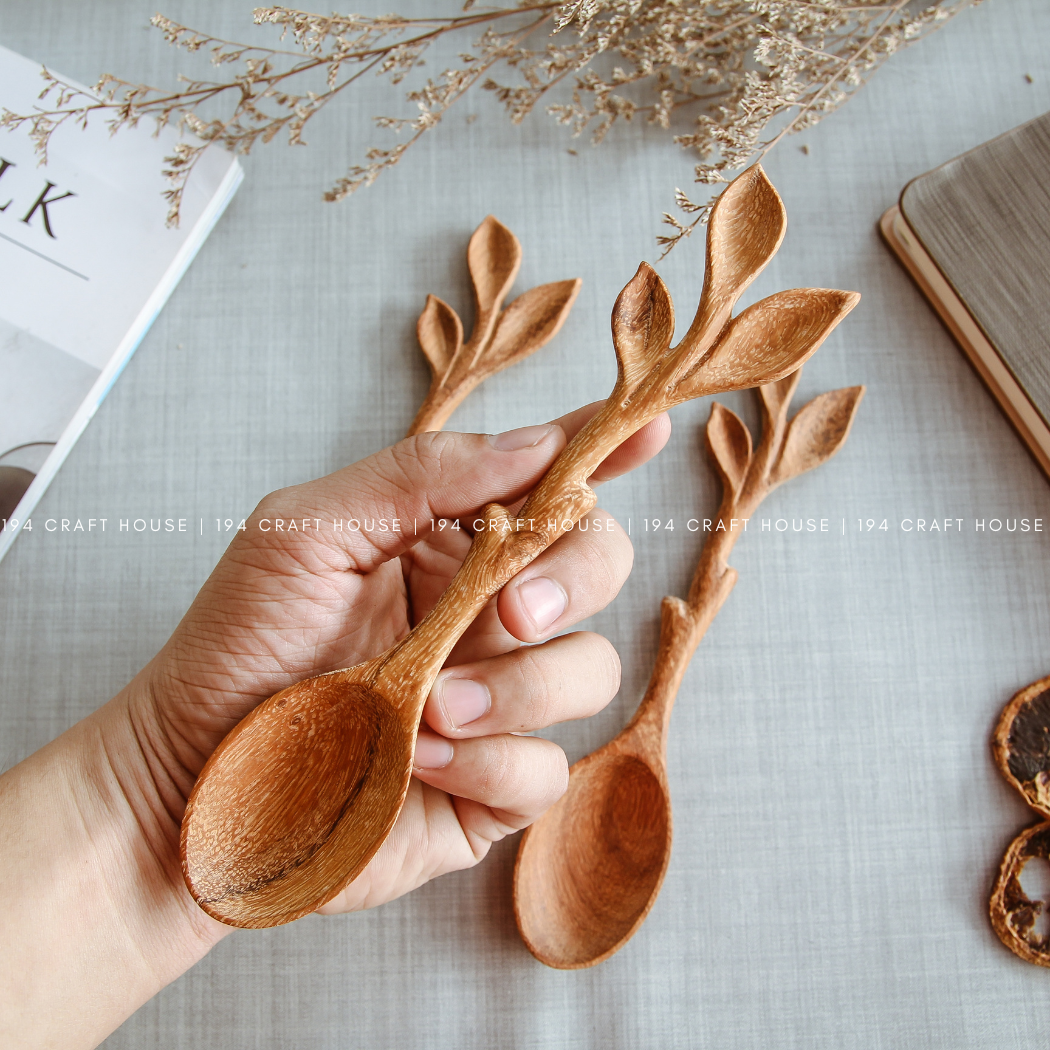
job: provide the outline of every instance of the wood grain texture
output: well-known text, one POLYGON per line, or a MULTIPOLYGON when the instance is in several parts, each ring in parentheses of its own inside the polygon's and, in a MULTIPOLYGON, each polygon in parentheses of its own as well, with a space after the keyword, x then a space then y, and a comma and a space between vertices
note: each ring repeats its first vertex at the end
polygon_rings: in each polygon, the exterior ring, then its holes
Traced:
MULTIPOLYGON (((253 915, 291 913, 298 905, 287 899, 290 883, 284 876, 294 867, 306 867, 311 878, 324 884, 340 877, 345 865, 361 866, 355 850, 371 841, 367 835, 344 844, 340 840, 357 828, 385 838, 396 819, 410 780, 415 731, 400 720, 398 712, 367 684, 381 668, 370 664, 361 677, 336 673, 311 679, 308 687, 285 690, 243 720, 225 740, 227 769, 257 782, 257 806, 244 818, 238 803, 236 776, 208 777, 192 804, 218 814, 218 819, 188 823, 182 852, 209 859, 195 868, 194 883, 201 906, 229 922, 253 924, 253 915), (302 736, 299 759, 310 763, 319 747, 347 756, 344 764, 319 762, 320 776, 307 782, 281 776, 286 747, 261 750, 257 742, 272 733, 292 741, 302 736), (268 838, 258 821, 292 807, 309 814, 292 838, 268 838), (264 838, 264 848, 252 854, 251 868, 244 868, 245 848, 223 851, 221 842, 247 842, 264 838), (404 781, 399 800, 393 801, 387 790, 391 777, 401 775, 404 781)), ((434 383, 408 434, 442 429, 451 413, 483 379, 533 352, 555 335, 572 306, 581 283, 578 279, 532 288, 500 313, 501 304, 518 273, 521 245, 510 231, 490 215, 476 230, 468 246, 468 262, 475 290, 476 337, 464 348, 462 323, 453 309, 431 294, 417 323, 417 337, 434 373, 434 383)), ((404 689, 408 682, 395 676, 395 686, 404 689)))
MULTIPOLYGON (((405 800, 420 713, 437 673, 457 641, 489 599, 538 554, 577 523, 597 502, 587 480, 610 453, 663 411, 695 396, 780 380, 798 368, 860 297, 855 293, 813 289, 794 290, 788 310, 752 308, 741 315, 762 353, 733 335, 738 321, 725 321, 737 297, 771 256, 769 233, 742 235, 755 222, 781 232, 785 222, 783 204, 757 164, 729 185, 716 206, 708 236, 716 242, 718 264, 706 279, 697 316, 710 318, 671 349, 671 327, 658 320, 671 301, 657 274, 644 262, 613 306, 613 333, 645 327, 657 334, 644 340, 648 370, 623 359, 611 397, 569 443, 513 519, 496 503, 483 509, 488 526, 476 534, 464 564, 433 609, 405 639, 380 656, 349 669, 305 680, 262 703, 231 732, 210 758, 192 791, 182 826, 183 872, 191 892, 206 911, 221 921, 237 926, 266 927, 288 922, 318 908, 354 879, 381 846, 405 800), (382 731, 359 731, 342 747, 318 747, 276 712, 280 702, 312 721, 311 707, 339 708, 341 691, 351 707, 355 698, 366 699, 382 731), (321 818, 314 811, 310 781, 323 781, 333 790, 321 818), (280 788, 259 791, 258 777, 284 782, 280 788), (236 829, 248 823, 258 834, 237 836, 236 829)), ((500 267, 485 260, 510 250, 502 227, 483 224, 468 254, 478 300, 478 330, 500 332, 497 311, 518 266, 512 252, 500 267)), ((435 310, 430 360, 442 360, 455 330, 435 310)))
POLYGON ((934 309, 1046 476, 1050 479, 1050 431, 1045 420, 987 335, 926 251, 901 214, 898 206, 894 205, 880 218, 879 229, 884 240, 934 309))
POLYGON ((515 235, 490 214, 469 239, 467 255, 474 295, 475 322, 472 334, 465 343, 462 321, 451 307, 431 294, 417 323, 417 338, 432 370, 432 384, 408 434, 441 430, 463 399, 484 379, 514 364, 541 348, 557 334, 572 308, 582 283, 578 278, 533 287, 502 309, 520 266, 522 249, 515 235))
POLYGON ((855 387, 825 393, 810 401, 787 423, 788 407, 800 376, 798 371, 759 388, 764 430, 755 451, 748 429, 734 413, 715 402, 706 429, 706 444, 723 483, 723 498, 714 530, 706 539, 687 600, 665 596, 661 609, 660 643, 647 691, 632 720, 616 738, 572 767, 566 795, 526 831, 519 848, 514 875, 514 910, 520 934, 532 953, 543 963, 558 969, 577 969, 599 964, 620 949, 641 926, 657 898, 671 856, 672 822, 666 755, 671 710, 692 655, 738 578, 727 559, 742 530, 742 519, 751 517, 763 499, 779 484, 823 463, 844 445, 865 388, 855 387))
POLYGON ((909 183, 901 194, 900 207, 904 218, 1046 422, 1050 423, 1050 230, 1050 184, 1045 175, 1050 162, 1050 112, 968 152, 909 183))

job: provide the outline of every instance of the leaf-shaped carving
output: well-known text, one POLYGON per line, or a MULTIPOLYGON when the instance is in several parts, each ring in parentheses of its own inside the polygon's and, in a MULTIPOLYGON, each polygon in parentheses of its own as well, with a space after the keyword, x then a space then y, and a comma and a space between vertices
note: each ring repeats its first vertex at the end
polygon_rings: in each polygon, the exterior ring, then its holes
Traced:
POLYGON ((693 344, 704 331, 718 331, 726 321, 740 295, 764 268, 779 248, 786 230, 786 213, 782 200, 759 164, 755 164, 732 181, 715 203, 708 224, 704 285, 695 318, 683 343, 693 344))
POLYGON ((674 311, 670 296, 662 280, 649 264, 642 262, 635 275, 618 296, 612 312, 612 334, 619 365, 618 394, 630 394, 669 347, 674 330, 674 311))
POLYGON ((815 352, 826 337, 859 300, 859 293, 828 289, 794 289, 774 294, 748 308, 732 321, 718 343, 680 383, 673 394, 676 403, 698 396, 775 382, 790 374, 815 352))
POLYGON ((751 460, 752 442, 749 430, 736 414, 716 401, 712 405, 711 414, 706 429, 706 442, 717 466, 725 488, 735 498, 740 492, 751 460))
POLYGON ((460 319, 454 310, 441 299, 431 294, 427 298, 426 305, 417 322, 417 337, 421 347, 430 364, 435 378, 440 379, 446 375, 453 359, 463 343, 463 328, 460 319))
POLYGON ((770 484, 776 485, 820 465, 836 453, 846 441, 856 412, 865 391, 864 385, 825 392, 807 403, 791 421, 782 451, 771 473, 770 484))
POLYGON ((704 293, 719 297, 731 296, 735 300, 764 268, 779 248, 786 231, 786 213, 781 198, 759 164, 755 164, 735 179, 720 196, 712 211, 709 223, 704 293))
POLYGON ((467 254, 469 270, 473 284, 477 314, 476 327, 498 310, 511 287, 519 269, 522 253, 519 241, 510 230, 489 214, 470 238, 467 254))
POLYGON ((547 343, 559 330, 570 312, 582 284, 579 278, 540 285, 529 290, 514 300, 500 316, 492 341, 484 352, 479 365, 486 374, 499 370, 527 356, 547 343))
POLYGON ((518 272, 522 249, 514 234, 490 215, 475 230, 468 246, 468 264, 475 291, 475 325, 468 341, 464 344, 462 325, 456 313, 436 296, 430 296, 417 325, 418 338, 434 372, 434 382, 410 429, 409 435, 441 429, 459 404, 482 380, 534 352, 557 333, 569 312, 582 284, 578 279, 547 284, 530 290, 501 312, 502 304, 518 272))

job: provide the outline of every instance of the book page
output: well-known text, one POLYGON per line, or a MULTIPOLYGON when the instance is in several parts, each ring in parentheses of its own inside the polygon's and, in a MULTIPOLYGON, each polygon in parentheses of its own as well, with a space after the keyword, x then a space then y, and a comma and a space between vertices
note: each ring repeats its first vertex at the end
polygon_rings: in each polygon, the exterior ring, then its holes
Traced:
MULTIPOLYGON (((215 147, 204 152, 185 187, 179 228, 167 228, 165 160, 179 141, 177 130, 148 123, 110 135, 106 113, 97 113, 84 130, 72 122, 54 131, 43 167, 26 125, 11 131, 0 130, 0 388, 0 520, 27 513, 132 352, 240 180, 241 170, 231 154, 215 147)), ((57 105, 58 91, 38 99, 46 85, 40 64, 0 47, 0 106, 21 115, 57 105)), ((0 537, 1 552, 11 537, 0 537)))
MULTIPOLYGON (((174 128, 166 128, 155 138, 152 123, 110 134, 103 114, 97 114, 83 131, 71 123, 56 130, 49 145, 47 167, 40 167, 26 126, 11 132, 0 131, 0 265, 5 276, 0 288, 0 318, 99 370, 105 366, 197 222, 233 161, 230 155, 219 149, 206 151, 185 190, 180 228, 165 228, 167 206, 161 194, 169 186, 160 171, 179 138, 174 128)), ((0 48, 0 105, 22 115, 50 103, 37 98, 44 85, 40 64, 0 48)))

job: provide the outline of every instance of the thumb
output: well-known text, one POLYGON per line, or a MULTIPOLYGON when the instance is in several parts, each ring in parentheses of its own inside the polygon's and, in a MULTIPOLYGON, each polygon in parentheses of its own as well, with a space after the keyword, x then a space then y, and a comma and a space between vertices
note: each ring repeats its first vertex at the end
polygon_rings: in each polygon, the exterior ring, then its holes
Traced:
POLYGON ((335 565, 326 557, 327 567, 363 572, 373 571, 382 563, 401 554, 431 530, 431 519, 466 517, 489 502, 512 503, 533 488, 566 444, 566 434, 557 423, 526 427, 496 435, 431 432, 413 436, 319 480, 275 492, 264 499, 248 521, 249 529, 280 537, 281 548, 292 554, 296 546, 322 547, 343 563, 335 565), (286 525, 299 519, 310 521, 310 527, 290 530, 286 525))

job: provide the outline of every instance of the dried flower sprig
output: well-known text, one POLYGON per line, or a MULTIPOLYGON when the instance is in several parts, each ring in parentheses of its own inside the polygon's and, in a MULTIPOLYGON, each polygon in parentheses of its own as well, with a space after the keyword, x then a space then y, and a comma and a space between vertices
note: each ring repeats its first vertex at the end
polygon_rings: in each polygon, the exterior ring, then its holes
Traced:
MULTIPOLYGON (((148 117, 193 133, 198 141, 183 141, 167 159, 169 223, 177 223, 185 182, 204 149, 213 142, 243 154, 285 132, 290 144, 302 144, 305 125, 335 97, 368 72, 401 84, 423 61, 424 52, 445 35, 482 31, 470 53, 460 55, 460 63, 406 92, 417 113, 411 117, 376 117, 376 125, 409 137, 390 148, 372 148, 324 196, 334 202, 376 181, 475 84, 495 94, 515 124, 548 98, 547 111, 578 136, 590 127, 594 143, 600 142, 615 122, 641 116, 672 133, 678 120, 691 117, 693 129, 673 134, 675 142, 699 156, 694 181, 709 185, 726 181, 725 174, 762 157, 788 134, 810 127, 844 102, 887 57, 980 0, 933 0, 916 12, 914 0, 572 0, 473 11, 468 0, 461 15, 445 18, 313 14, 280 6, 259 7, 253 14, 256 25, 278 25, 295 50, 241 44, 199 33, 158 14, 151 20, 170 43, 187 51, 208 53, 215 67, 237 67, 225 80, 182 79, 179 90, 166 90, 104 74, 91 95, 44 72, 46 107, 29 114, 0 113, 0 128, 27 125, 42 159, 54 130, 68 122, 82 125, 101 112, 114 132, 148 117), (503 84, 488 74, 503 64, 517 79, 503 84), (559 101, 549 93, 568 80, 570 98, 559 101), (211 115, 220 101, 228 107, 223 115, 211 115)), ((657 240, 667 251, 707 219, 712 202, 696 203, 680 189, 674 198, 685 219, 664 213, 671 231, 657 240)))

